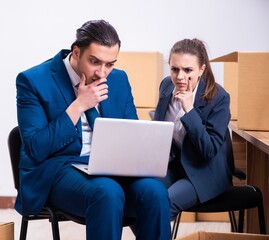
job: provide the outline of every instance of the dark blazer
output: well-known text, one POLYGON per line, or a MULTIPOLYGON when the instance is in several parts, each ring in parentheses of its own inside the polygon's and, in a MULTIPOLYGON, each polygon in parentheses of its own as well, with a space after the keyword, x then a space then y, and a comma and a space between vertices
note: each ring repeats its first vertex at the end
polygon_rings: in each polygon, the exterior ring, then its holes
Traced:
MULTIPOLYGON (((178 149, 173 142, 171 149, 171 158, 180 161, 182 166, 191 182, 195 188, 200 201, 204 202, 216 196, 226 190, 231 184, 231 171, 227 163, 227 148, 225 139, 230 118, 230 113, 229 109, 230 99, 229 95, 222 87, 218 85, 218 96, 213 99, 210 103, 205 102, 201 97, 205 89, 205 83, 203 78, 201 78, 197 91, 194 103, 194 108, 182 117, 181 121, 184 126, 187 133, 183 141, 182 150, 178 149)), ((170 77, 166 77, 162 82, 160 86, 159 100, 153 120, 163 121, 167 110, 174 86, 170 77)))
MULTIPOLYGON (((66 161, 88 162, 88 157, 79 157, 82 146, 82 129, 80 120, 75 127, 64 110, 75 100, 75 96, 73 88, 63 60, 69 54, 70 50, 61 50, 54 58, 50 59, 43 63, 18 74, 16 81, 17 93, 17 109, 18 123, 23 144, 21 151, 20 168, 20 189, 19 189, 15 207, 20 214, 34 214, 40 211, 46 201, 55 175, 66 161)), ((113 69, 107 78, 107 82, 109 91, 107 99, 100 103, 101 117, 115 118, 137 119, 137 116, 130 85, 126 74, 124 71, 113 69)))

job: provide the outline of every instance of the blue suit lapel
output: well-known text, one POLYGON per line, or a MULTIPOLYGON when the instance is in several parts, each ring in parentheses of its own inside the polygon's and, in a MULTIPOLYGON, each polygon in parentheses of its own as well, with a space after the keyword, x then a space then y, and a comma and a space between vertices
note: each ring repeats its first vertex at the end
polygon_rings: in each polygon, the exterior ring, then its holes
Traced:
POLYGON ((163 121, 165 117, 167 108, 168 108, 169 103, 172 96, 172 92, 171 94, 166 96, 159 99, 159 108, 160 106, 159 114, 153 118, 156 120, 158 120, 163 121))
POLYGON ((110 83, 109 76, 108 75, 107 80, 106 84, 108 85, 108 98, 105 100, 101 102, 100 103, 100 113, 101 117, 106 117, 106 118, 110 117, 110 110, 112 106, 111 107, 111 103, 109 95, 110 83))
MULTIPOLYGON (((75 93, 69 76, 65 66, 63 60, 70 52, 70 50, 62 50, 54 57, 51 66, 52 76, 54 79, 61 92, 64 99, 68 107, 76 98, 75 93)), ((82 133, 81 120, 79 120, 76 126, 79 132, 82 133)))
POLYGON ((112 107, 111 104, 109 93, 110 86, 112 79, 112 71, 111 74, 110 73, 107 77, 107 81, 106 83, 108 86, 108 98, 105 100, 101 102, 100 103, 100 113, 101 117, 109 117, 111 116, 110 112, 112 107))
POLYGON ((65 66, 63 62, 63 59, 68 55, 70 51, 66 50, 63 50, 57 54, 54 58, 52 62, 52 67, 51 67, 53 79, 54 77, 55 81, 59 88, 62 93, 62 95, 68 105, 70 105, 75 99, 76 98, 75 95, 70 78, 67 71, 65 66))
POLYGON ((154 120, 163 121, 165 117, 166 112, 171 98, 172 97, 172 93, 174 88, 172 81, 170 81, 168 85, 164 87, 160 93, 158 105, 157 108, 159 110, 155 112, 154 120))
POLYGON ((205 79, 202 77, 200 80, 200 81, 197 91, 195 98, 194 105, 194 107, 200 115, 202 114, 203 110, 206 106, 207 104, 205 100, 200 97, 203 95, 203 94, 205 90, 205 79))
POLYGON ((110 117, 110 109, 111 109, 109 97, 107 97, 109 98, 105 100, 100 103, 100 116, 103 117, 110 117))

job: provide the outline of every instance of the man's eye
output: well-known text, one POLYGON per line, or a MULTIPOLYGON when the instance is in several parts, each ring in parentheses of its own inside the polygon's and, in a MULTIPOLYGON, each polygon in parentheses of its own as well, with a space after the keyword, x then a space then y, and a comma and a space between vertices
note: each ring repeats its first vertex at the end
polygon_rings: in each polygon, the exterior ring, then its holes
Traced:
POLYGON ((90 63, 94 65, 98 65, 99 63, 99 61, 94 59, 92 59, 91 58, 90 63))
POLYGON ((110 68, 114 66, 114 63, 108 63, 105 65, 109 68, 110 68))

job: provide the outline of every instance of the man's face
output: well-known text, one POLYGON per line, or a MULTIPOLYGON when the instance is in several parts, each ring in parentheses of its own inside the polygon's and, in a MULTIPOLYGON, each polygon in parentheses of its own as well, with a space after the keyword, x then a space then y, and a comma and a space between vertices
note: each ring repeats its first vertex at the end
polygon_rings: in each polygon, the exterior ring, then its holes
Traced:
POLYGON ((87 77, 86 84, 88 84, 98 79, 102 78, 106 78, 113 68, 116 61, 117 61, 117 57, 119 52, 119 46, 115 45, 111 47, 104 46, 96 43, 91 43, 82 53, 81 49, 76 46, 73 49, 72 54, 73 62, 72 66, 78 75, 81 77, 83 72, 87 77))

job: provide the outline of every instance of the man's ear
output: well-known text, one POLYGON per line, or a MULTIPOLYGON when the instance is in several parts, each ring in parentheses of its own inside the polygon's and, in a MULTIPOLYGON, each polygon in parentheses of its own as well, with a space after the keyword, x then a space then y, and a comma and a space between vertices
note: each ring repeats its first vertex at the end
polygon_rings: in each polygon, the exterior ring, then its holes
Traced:
POLYGON ((79 48, 76 46, 75 45, 72 51, 73 54, 72 54, 75 59, 78 59, 80 54, 80 48, 79 48))

